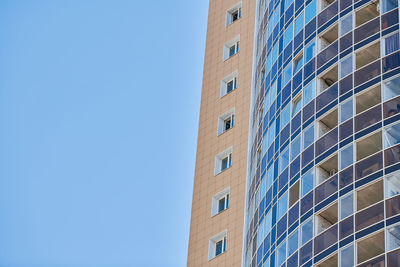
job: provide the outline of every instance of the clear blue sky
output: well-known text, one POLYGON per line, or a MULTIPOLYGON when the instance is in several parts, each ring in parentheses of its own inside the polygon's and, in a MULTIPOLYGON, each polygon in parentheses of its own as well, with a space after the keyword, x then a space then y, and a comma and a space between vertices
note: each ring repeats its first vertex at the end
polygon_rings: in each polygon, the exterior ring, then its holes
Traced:
POLYGON ((208 1, 176 0, 172 1, 102 0, 29 1, 3 0, 0 6, 0 266, 12 267, 85 266, 185 266, 186 262, 203 64, 208 5, 208 1))

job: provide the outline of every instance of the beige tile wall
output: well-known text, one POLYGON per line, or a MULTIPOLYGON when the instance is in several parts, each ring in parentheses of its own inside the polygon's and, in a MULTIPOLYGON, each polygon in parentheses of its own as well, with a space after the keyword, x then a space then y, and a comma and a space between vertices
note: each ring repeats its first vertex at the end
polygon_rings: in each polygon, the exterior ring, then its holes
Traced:
POLYGON ((240 2, 235 0, 210 0, 203 79, 196 162, 188 254, 188 266, 241 266, 242 256, 244 212, 246 181, 249 120, 253 54, 254 25, 256 4, 256 0, 242 0, 242 17, 226 28, 226 11, 240 2), (228 230, 227 245, 226 252, 209 261, 208 256, 209 238, 226 229, 228 230), (211 218, 211 210, 212 196, 228 187, 230 185, 230 198, 229 209, 211 218), (226 149, 233 145, 232 167, 214 177, 215 155, 226 149), (218 117, 235 106, 235 127, 217 137, 218 117), (220 99, 221 79, 238 69, 238 80, 237 89, 220 99), (240 33, 240 52, 224 62, 222 58, 224 44, 238 35, 240 33))

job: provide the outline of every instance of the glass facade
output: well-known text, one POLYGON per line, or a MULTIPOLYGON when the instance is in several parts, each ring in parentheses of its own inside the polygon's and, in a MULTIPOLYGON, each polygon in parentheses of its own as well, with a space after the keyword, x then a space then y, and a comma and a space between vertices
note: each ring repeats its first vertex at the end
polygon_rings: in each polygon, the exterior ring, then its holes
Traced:
POLYGON ((367 1, 363 0, 258 0, 257 6, 255 62, 249 156, 249 170, 247 182, 244 245, 244 267, 276 266, 400 266, 400 54, 398 1, 388 0, 367 1))

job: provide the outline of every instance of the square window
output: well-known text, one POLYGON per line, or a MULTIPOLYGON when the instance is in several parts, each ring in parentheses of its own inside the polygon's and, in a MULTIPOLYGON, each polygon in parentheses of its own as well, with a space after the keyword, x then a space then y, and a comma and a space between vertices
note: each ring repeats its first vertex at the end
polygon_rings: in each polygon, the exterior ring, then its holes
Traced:
POLYGON ((240 36, 240 34, 233 39, 228 42, 224 45, 224 49, 223 60, 226 60, 233 56, 239 52, 240 36))
POLYGON ((230 25, 231 24, 240 18, 241 18, 242 9, 242 5, 243 4, 239 3, 227 11, 226 26, 230 25))
POLYGON ((220 116, 218 120, 218 135, 219 135, 227 131, 233 127, 234 127, 234 123, 235 117, 234 112, 235 114, 235 109, 231 109, 231 110, 220 116))
POLYGON ((212 210, 211 215, 212 217, 229 208, 229 200, 230 188, 227 188, 214 195, 212 199, 212 210))
POLYGON ((216 156, 215 171, 215 175, 216 175, 225 170, 231 167, 232 163, 232 147, 231 147, 226 150, 220 153, 216 156))
POLYGON ((209 240, 209 255, 208 259, 210 260, 223 253, 226 251, 227 237, 227 230, 224 231, 216 235, 209 240))
POLYGON ((222 97, 231 92, 237 88, 237 71, 236 71, 226 76, 223 80, 222 78, 221 84, 220 97, 222 97))
POLYGON ((395 0, 381 0, 381 4, 382 8, 381 10, 381 14, 385 13, 397 7, 398 7, 398 2, 395 0))

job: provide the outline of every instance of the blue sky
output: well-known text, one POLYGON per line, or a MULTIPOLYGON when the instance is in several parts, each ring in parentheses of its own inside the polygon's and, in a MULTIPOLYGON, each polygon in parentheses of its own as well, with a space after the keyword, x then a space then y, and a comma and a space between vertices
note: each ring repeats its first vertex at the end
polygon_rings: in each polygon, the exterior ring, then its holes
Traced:
POLYGON ((0 266, 185 266, 186 262, 198 122, 208 6, 208 1, 125 1, 121 0, 25 1, 3 0, 0 4, 0 266))

